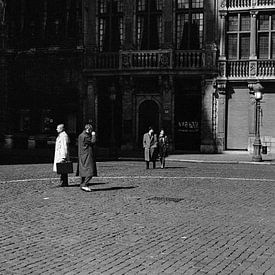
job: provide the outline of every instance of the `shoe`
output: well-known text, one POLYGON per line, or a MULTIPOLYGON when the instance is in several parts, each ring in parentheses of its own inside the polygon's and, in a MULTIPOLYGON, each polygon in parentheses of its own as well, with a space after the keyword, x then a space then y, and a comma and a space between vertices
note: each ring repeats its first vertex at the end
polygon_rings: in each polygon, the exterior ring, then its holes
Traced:
POLYGON ((82 189, 82 190, 87 192, 91 192, 92 191, 89 187, 85 186, 80 188, 82 189))

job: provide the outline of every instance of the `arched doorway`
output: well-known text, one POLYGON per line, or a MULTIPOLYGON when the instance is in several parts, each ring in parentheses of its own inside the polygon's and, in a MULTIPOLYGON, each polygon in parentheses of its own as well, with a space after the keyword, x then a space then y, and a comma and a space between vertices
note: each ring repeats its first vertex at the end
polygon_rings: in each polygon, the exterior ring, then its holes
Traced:
POLYGON ((142 143, 143 134, 148 131, 149 126, 153 127, 154 131, 158 133, 159 127, 159 108, 156 102, 152 100, 145 100, 145 101, 141 103, 139 107, 138 124, 138 141, 140 146, 142 143))

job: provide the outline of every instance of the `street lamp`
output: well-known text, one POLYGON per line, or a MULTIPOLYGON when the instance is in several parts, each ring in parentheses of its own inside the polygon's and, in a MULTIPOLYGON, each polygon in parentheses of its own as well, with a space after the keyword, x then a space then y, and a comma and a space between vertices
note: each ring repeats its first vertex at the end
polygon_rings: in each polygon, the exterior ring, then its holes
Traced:
POLYGON ((116 89, 113 83, 111 87, 109 87, 109 91, 110 95, 109 95, 111 103, 111 128, 110 145, 110 156, 115 157, 116 155, 116 148, 115 131, 115 109, 116 93, 116 89))
POLYGON ((262 98, 262 93, 263 87, 258 81, 253 87, 255 99, 256 101, 256 105, 255 109, 256 113, 255 120, 255 139, 253 145, 253 150, 254 148, 253 154, 252 161, 257 162, 258 162, 262 161, 261 151, 261 147, 260 130, 260 115, 261 109, 260 102, 262 98))

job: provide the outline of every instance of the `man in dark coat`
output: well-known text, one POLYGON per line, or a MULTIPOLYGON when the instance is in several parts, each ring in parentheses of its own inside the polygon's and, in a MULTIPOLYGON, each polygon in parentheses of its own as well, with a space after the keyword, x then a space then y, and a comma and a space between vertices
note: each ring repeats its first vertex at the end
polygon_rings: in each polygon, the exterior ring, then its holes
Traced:
POLYGON ((92 191, 90 187, 88 187, 88 184, 90 180, 91 180, 93 176, 97 176, 97 172, 95 156, 95 148, 94 148, 96 140, 96 136, 92 126, 91 124, 86 124, 85 127, 84 131, 79 135, 78 140, 78 174, 81 178, 81 182, 80 187, 83 191, 89 192, 92 191))
POLYGON ((150 126, 149 128, 149 132, 144 134, 143 139, 144 156, 146 164, 146 169, 149 169, 149 162, 152 161, 153 163, 153 168, 157 167, 156 166, 156 161, 158 142, 157 137, 154 133, 154 131, 150 126))

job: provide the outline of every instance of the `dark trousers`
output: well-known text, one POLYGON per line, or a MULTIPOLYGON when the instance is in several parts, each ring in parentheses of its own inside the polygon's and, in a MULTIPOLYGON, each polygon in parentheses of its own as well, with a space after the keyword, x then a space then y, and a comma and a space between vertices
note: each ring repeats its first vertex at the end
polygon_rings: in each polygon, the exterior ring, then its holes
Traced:
POLYGON ((94 176, 90 176, 86 177, 81 177, 81 182, 80 187, 87 187, 89 182, 92 178, 94 176))
POLYGON ((165 168, 165 157, 162 157, 160 158, 161 168, 165 168))
MULTIPOLYGON (((149 161, 146 161, 146 169, 149 169, 149 161)), ((151 161, 153 162, 153 169, 157 168, 156 167, 156 162, 155 161, 151 161)))
POLYGON ((60 179, 61 186, 68 186, 68 174, 61 174, 60 179))

